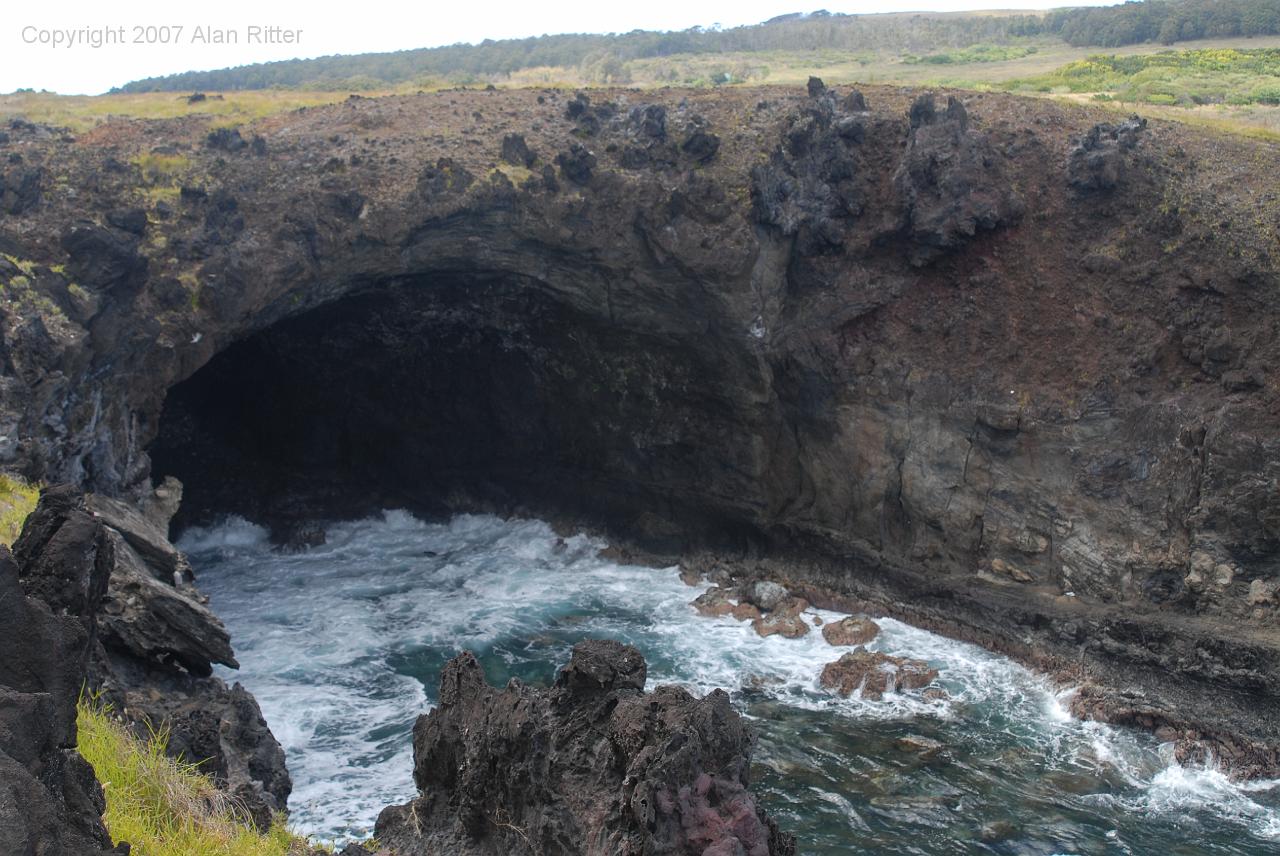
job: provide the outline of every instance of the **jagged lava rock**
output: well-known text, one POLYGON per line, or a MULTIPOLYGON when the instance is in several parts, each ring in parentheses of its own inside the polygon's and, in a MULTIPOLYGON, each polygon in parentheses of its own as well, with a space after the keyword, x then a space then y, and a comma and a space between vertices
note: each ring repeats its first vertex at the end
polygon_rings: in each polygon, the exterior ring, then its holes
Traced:
POLYGON ((647 667, 638 650, 609 640, 580 642, 550 690, 533 689, 513 679, 502 691, 486 685, 480 663, 468 651, 448 663, 442 675, 439 707, 419 719, 414 728, 414 777, 422 795, 412 802, 383 810, 374 832, 380 844, 403 856, 488 856, 547 853, 634 856, 641 854, 742 854, 746 856, 777 856, 795 853, 795 843, 759 808, 747 785, 753 734, 719 689, 700 699, 677 687, 663 686, 644 694, 647 667))

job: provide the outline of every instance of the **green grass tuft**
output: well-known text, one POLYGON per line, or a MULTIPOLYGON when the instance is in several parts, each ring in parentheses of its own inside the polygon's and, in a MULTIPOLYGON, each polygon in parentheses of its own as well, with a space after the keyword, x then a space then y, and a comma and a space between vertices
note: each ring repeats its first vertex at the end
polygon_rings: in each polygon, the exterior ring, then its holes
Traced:
POLYGON ((149 739, 141 740, 113 716, 110 709, 83 699, 78 708, 78 746, 80 754, 92 765, 104 790, 107 806, 104 821, 114 843, 127 841, 138 856, 300 856, 310 852, 311 844, 287 831, 281 816, 267 834, 259 833, 246 819, 232 796, 219 789, 194 765, 174 760, 165 754, 167 732, 153 733, 149 739))
POLYGON ((20 534, 25 519, 36 507, 39 497, 39 489, 16 477, 0 474, 0 543, 10 547, 20 534))

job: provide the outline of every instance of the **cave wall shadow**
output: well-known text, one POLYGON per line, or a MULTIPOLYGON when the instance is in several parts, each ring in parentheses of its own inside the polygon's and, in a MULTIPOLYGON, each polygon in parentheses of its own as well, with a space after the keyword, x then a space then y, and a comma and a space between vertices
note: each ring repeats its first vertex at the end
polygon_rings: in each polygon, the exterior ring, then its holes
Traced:
POLYGON ((709 334, 689 338, 627 330, 608 322, 608 313, 583 313, 537 281, 523 276, 444 275, 384 284, 276 324, 225 349, 193 376, 169 390, 151 453, 155 479, 171 474, 185 483, 185 497, 174 530, 234 513, 269 525, 280 538, 307 521, 358 518, 384 508, 405 508, 428 517, 469 510, 566 516, 619 532, 657 551, 676 553, 696 542, 743 549, 754 536, 750 520, 765 506, 759 408, 744 411, 743 396, 731 393, 753 369, 751 356, 709 334))

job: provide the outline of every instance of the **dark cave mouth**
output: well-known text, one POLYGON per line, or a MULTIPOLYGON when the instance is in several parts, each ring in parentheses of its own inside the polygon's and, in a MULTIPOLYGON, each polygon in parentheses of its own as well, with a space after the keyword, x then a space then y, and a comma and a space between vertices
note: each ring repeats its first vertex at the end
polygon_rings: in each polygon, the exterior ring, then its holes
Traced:
POLYGON ((277 323, 226 348, 188 379, 169 390, 150 452, 154 477, 176 476, 185 486, 175 531, 235 514, 269 526, 277 540, 289 542, 317 521, 360 518, 385 508, 403 508, 428 517, 470 510, 572 517, 626 534, 660 551, 680 551, 690 533, 739 543, 745 534, 732 513, 704 499, 708 472, 742 468, 726 458, 740 451, 750 429, 734 402, 720 392, 742 365, 722 349, 665 331, 626 329, 595 308, 572 305, 580 296, 558 294, 528 277, 459 275, 385 283, 277 323))

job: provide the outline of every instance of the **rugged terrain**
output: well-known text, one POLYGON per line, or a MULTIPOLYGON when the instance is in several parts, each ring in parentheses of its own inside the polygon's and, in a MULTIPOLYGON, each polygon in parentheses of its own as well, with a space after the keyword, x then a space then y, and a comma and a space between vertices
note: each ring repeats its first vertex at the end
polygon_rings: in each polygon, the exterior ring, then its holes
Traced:
POLYGON ((282 750, 266 726, 255 700, 238 683, 230 688, 211 673, 211 663, 236 664, 222 623, 206 608, 183 556, 170 545, 155 523, 122 502, 84 494, 66 485, 46 489, 11 553, 0 545, 0 592, 5 654, 0 670, 0 763, 6 770, 6 787, 0 794, 0 850, 15 854, 89 853, 111 848, 101 821, 104 797, 92 770, 76 753, 76 705, 83 692, 110 708, 144 738, 154 731, 168 732, 167 752, 193 763, 231 794, 260 829, 269 828, 272 812, 283 810, 291 788, 282 750))
POLYGON ((470 652, 458 656, 443 669, 439 707, 419 719, 414 730, 414 777, 422 796, 409 804, 385 809, 377 822, 376 840, 402 856, 448 854, 566 853, 607 854, 693 853, 715 856, 792 856, 796 843, 768 818, 747 789, 753 732, 719 689, 698 700, 680 687, 660 686, 645 694, 647 666, 640 651, 613 641, 590 640, 578 644, 550 690, 537 690, 514 681, 501 691, 487 685, 481 665, 470 652))
POLYGON ((1263 143, 1000 95, 936 96, 889 88, 831 91, 791 89, 632 92, 464 91, 350 101, 222 129, 197 119, 106 123, 78 137, 21 122, 4 133, 0 280, 4 281, 0 463, 34 479, 69 480, 103 495, 139 499, 168 474, 187 485, 179 525, 231 511, 266 521, 295 546, 315 536, 305 523, 393 504, 431 513, 476 507, 533 512, 602 527, 648 554, 785 580, 813 602, 854 602, 1005 651, 1082 684, 1081 713, 1168 730, 1190 754, 1209 746, 1243 775, 1280 771, 1280 601, 1280 378, 1276 373, 1280 252, 1279 150, 1263 143))

